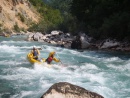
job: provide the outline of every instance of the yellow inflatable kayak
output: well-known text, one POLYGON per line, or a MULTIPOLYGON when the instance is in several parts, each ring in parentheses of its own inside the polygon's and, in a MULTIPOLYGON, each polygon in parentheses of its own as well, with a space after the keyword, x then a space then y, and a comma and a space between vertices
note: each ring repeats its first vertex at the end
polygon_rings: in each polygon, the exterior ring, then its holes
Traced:
POLYGON ((40 60, 35 60, 33 57, 32 53, 28 53, 27 56, 28 61, 33 64, 36 63, 40 64, 44 63, 46 59, 44 58, 43 58, 40 60))

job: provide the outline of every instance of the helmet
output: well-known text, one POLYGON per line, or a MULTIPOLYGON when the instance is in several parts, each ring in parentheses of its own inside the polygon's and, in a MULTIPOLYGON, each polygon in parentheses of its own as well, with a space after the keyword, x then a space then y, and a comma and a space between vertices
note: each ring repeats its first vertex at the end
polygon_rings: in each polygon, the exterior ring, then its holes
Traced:
POLYGON ((37 49, 35 48, 37 47, 33 46, 33 50, 37 49))
POLYGON ((57 52, 54 51, 52 52, 50 52, 49 57, 55 54, 57 52))

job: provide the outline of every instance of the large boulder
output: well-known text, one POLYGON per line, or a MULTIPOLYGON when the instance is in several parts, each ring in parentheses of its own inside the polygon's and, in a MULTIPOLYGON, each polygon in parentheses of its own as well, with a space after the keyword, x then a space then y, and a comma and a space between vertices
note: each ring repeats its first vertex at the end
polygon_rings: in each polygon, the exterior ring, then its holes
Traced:
POLYGON ((42 33, 38 32, 34 34, 33 37, 34 42, 35 41, 39 41, 44 35, 42 33))
POLYGON ((26 40, 31 41, 33 40, 34 41, 41 41, 44 35, 43 34, 39 32, 35 33, 27 32, 28 33, 27 36, 28 34, 28 39, 26 40))
POLYGON ((51 86, 48 90, 48 91, 43 94, 41 98, 104 98, 104 97, 94 92, 89 91, 83 88, 66 82, 59 82, 61 83, 57 83, 51 86))
POLYGON ((27 34, 28 36, 27 40, 29 41, 33 41, 33 39, 34 33, 30 32, 27 32, 26 36, 27 34))
POLYGON ((114 40, 111 40, 107 39, 106 41, 102 42, 102 44, 100 46, 101 49, 114 48, 116 48, 120 46, 120 43, 114 40))
POLYGON ((81 36, 82 49, 85 49, 89 47, 90 46, 90 42, 89 44, 88 40, 85 40, 87 39, 83 36, 81 36))
POLYGON ((51 35, 59 35, 59 32, 57 31, 53 31, 52 30, 51 35))

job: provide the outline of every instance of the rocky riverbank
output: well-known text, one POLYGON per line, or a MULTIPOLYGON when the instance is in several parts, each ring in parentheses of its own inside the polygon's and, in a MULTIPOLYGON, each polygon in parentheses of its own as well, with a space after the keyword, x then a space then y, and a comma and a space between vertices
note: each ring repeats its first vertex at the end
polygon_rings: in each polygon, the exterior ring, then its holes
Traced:
POLYGON ((49 34, 45 34, 45 35, 39 32, 31 33, 33 32, 28 32, 26 33, 28 37, 27 41, 34 41, 45 42, 58 46, 67 48, 78 49, 88 49, 103 50, 120 51, 130 52, 130 43, 126 41, 122 42, 120 42, 115 39, 108 39, 100 40, 96 40, 93 38, 88 36, 84 33, 79 33, 79 35, 78 36, 74 36, 68 33, 64 33, 61 31, 53 31, 49 34))
POLYGON ((64 33, 61 31, 53 31, 49 34, 43 34, 40 32, 28 32, 30 31, 25 32, 21 31, 18 33, 11 31, 7 32, 2 32, 0 35, 1 36, 10 37, 8 36, 19 35, 27 35, 27 39, 25 40, 29 41, 33 41, 44 42, 52 44, 56 46, 61 47, 73 49, 87 50, 85 49, 94 50, 98 50, 113 51, 117 51, 130 52, 130 43, 128 41, 124 41, 120 42, 115 39, 111 39, 107 38, 109 39, 100 40, 96 40, 93 38, 88 36, 84 33, 79 33, 79 35, 78 36, 74 36, 69 33, 64 33))

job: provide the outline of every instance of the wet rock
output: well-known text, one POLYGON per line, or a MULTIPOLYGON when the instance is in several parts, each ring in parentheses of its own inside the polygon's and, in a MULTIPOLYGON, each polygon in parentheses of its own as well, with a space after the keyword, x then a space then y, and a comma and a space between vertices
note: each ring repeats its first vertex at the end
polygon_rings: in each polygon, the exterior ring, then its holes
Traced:
POLYGON ((99 48, 103 49, 110 48, 116 48, 120 46, 120 43, 114 40, 110 40, 108 39, 104 41, 99 48))
POLYGON ((80 36, 76 36, 76 38, 72 41, 71 48, 74 49, 81 49, 81 45, 82 45, 81 41, 80 36))
POLYGON ((82 49, 87 49, 90 45, 91 44, 87 41, 89 40, 85 40, 87 39, 83 36, 81 36, 82 49))
POLYGON ((59 35, 59 32, 57 31, 53 31, 52 30, 51 35, 59 35))
POLYGON ((48 90, 48 91, 43 94, 41 98, 104 98, 104 97, 94 92, 89 91, 83 88, 66 82, 59 82, 61 83, 57 83, 51 86, 48 90))

